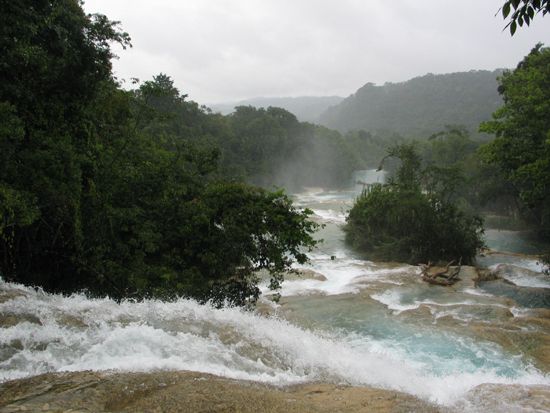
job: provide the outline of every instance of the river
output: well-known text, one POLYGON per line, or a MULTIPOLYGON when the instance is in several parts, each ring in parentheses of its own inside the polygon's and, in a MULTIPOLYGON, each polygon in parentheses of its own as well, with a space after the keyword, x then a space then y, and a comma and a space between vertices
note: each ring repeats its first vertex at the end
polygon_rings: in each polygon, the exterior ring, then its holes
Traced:
MULTIPOLYGON (((0 321, 0 382, 52 371, 106 370, 115 369, 124 371, 189 370, 280 385, 317 381, 372 386, 402 391, 439 404, 452 411, 500 411, 505 404, 507 411, 546 411, 550 400, 543 400, 542 405, 525 402, 531 385, 550 386, 550 314, 549 308, 550 278, 541 273, 535 258, 503 253, 480 257, 480 262, 498 271, 507 281, 499 280, 477 284, 473 282, 474 268, 464 268, 463 280, 452 287, 433 286, 420 281, 418 267, 393 263, 375 263, 350 251, 345 244, 341 226, 357 192, 357 188, 347 191, 310 190, 295 196, 295 202, 314 211, 314 219, 325 225, 317 235, 325 241, 311 255, 311 263, 299 268, 305 275, 284 281, 279 304, 271 302, 266 285, 258 310, 254 312, 231 308, 218 310, 183 298, 172 303, 153 300, 118 303, 109 299, 90 299, 82 294, 63 296, 0 281, 0 321)), ((379 180, 380 176, 370 170, 367 180, 379 180)))

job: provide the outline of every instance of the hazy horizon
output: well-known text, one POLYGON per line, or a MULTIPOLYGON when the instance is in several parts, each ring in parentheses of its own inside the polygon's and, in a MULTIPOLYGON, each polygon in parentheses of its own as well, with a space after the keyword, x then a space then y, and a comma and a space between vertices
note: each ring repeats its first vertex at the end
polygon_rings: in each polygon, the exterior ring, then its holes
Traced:
POLYGON ((84 5, 86 12, 106 14, 111 20, 121 20, 121 28, 132 36, 133 49, 124 50, 116 49, 120 58, 114 61, 114 73, 120 79, 138 78, 143 81, 161 72, 171 76, 182 93, 188 94, 191 99, 204 104, 226 103, 258 98, 317 96, 334 96, 347 97, 367 82, 378 84, 402 82, 428 73, 441 74, 474 70, 493 70, 501 68, 512 68, 539 42, 550 44, 550 18, 540 16, 528 27, 520 28, 513 37, 504 29, 505 23, 498 11, 504 0, 477 1, 427 0, 423 2, 404 0, 397 2, 346 0, 340 2, 305 0, 265 0, 261 2, 246 0, 187 1, 159 0, 153 4, 142 0, 87 0, 84 5))
MULTIPOLYGON (((221 105, 237 103, 255 100, 284 99, 314 98, 340 98, 344 99, 354 94, 369 81, 357 86, 355 90, 346 95, 307 95, 285 96, 276 95, 272 96, 253 96, 233 101, 207 102, 208 104, 221 105)), ((379 83, 369 82, 378 87, 387 84, 395 84, 404 83, 410 80, 431 74, 434 75, 444 75, 458 73, 481 71, 493 72, 499 70, 513 69, 513 67, 498 67, 500 68, 488 69, 473 69, 461 71, 439 73, 429 72, 411 77, 411 78, 393 82, 389 81, 379 83)))

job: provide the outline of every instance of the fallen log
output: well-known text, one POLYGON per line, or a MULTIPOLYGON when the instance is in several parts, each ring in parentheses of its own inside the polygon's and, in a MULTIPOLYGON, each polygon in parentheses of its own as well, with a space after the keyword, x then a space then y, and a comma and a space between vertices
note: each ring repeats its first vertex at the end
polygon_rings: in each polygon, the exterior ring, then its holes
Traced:
POLYGON ((451 270, 451 266, 454 262, 454 260, 450 261, 444 268, 439 270, 430 262, 427 264, 419 264, 421 271, 422 280, 431 284, 438 285, 447 286, 452 285, 459 280, 458 276, 461 268, 461 264, 462 256, 459 260, 458 265, 451 270))
POLYGON ((447 279, 436 279, 428 277, 422 277, 423 281, 424 281, 431 284, 445 286, 449 286, 455 284, 458 279, 451 280, 447 279))

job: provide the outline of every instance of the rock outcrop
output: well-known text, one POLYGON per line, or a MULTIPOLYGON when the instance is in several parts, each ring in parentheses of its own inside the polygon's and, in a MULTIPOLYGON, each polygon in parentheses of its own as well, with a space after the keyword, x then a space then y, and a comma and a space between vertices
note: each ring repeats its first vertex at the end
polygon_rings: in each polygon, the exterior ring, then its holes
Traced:
POLYGON ((439 412, 438 408, 412 396, 390 390, 322 384, 310 384, 279 388, 252 382, 233 380, 195 372, 115 373, 78 372, 74 373, 53 373, 0 384, 0 412, 7 413, 24 411, 41 412, 160 412, 164 413, 181 412, 233 412, 246 413, 267 412, 271 413, 334 412, 439 412))

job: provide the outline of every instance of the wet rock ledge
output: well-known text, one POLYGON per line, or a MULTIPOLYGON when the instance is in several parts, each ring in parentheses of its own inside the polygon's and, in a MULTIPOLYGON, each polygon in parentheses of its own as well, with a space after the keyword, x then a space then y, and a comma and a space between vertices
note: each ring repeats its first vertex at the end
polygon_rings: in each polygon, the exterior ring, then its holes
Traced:
POLYGON ((164 413, 179 412, 232 412, 236 413, 261 412, 280 413, 309 412, 439 412, 438 408, 412 396, 390 390, 322 384, 310 384, 279 388, 253 382, 233 380, 195 372, 113 373, 86 372, 52 373, 0 384, 0 413, 25 411, 34 412, 160 412, 164 413))

